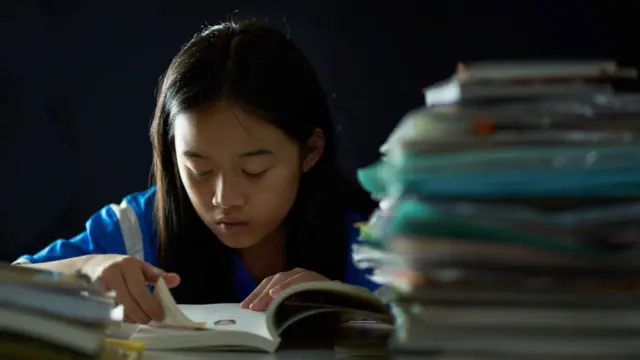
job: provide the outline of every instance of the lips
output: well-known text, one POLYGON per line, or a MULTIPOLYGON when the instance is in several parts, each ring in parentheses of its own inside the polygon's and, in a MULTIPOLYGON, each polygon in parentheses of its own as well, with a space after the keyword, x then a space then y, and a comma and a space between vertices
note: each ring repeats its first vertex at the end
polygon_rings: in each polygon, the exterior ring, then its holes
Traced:
POLYGON ((225 232, 230 232, 239 231, 245 228, 249 225, 249 223, 244 221, 226 220, 221 220, 216 222, 220 229, 225 232))

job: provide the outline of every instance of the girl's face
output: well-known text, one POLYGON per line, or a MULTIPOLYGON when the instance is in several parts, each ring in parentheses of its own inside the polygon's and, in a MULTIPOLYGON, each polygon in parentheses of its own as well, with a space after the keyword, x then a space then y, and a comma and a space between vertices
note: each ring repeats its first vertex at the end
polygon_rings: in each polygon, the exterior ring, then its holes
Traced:
POLYGON ((288 213, 296 197, 301 174, 315 164, 322 150, 316 135, 314 150, 303 163, 299 145, 274 126, 230 103, 223 102, 203 109, 178 114, 174 123, 174 137, 177 162, 180 176, 190 200, 201 219, 226 246, 238 249, 251 247, 278 229, 288 213))

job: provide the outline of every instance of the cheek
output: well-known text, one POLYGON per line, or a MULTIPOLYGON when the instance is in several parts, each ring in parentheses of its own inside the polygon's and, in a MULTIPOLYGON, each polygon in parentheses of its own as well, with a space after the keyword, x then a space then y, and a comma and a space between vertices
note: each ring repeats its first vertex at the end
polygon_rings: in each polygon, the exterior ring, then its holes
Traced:
POLYGON ((212 201, 213 191, 211 186, 204 182, 195 181, 184 169, 184 167, 181 167, 179 172, 182 183, 193 206, 198 214, 202 215, 208 209, 213 206, 212 201))
POLYGON ((264 179, 261 184, 260 189, 252 198, 254 214, 253 215, 261 219, 261 222, 270 223, 271 227, 277 227, 282 220, 286 217, 296 197, 299 184, 299 173, 285 169, 278 169, 277 171, 264 179))

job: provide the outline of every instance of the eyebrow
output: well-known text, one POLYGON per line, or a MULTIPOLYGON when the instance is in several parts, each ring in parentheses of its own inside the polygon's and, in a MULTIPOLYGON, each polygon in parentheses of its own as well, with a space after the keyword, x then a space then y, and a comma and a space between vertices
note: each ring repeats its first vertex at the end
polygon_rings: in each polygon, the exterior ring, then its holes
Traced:
POLYGON ((204 159, 208 159, 209 157, 192 150, 184 150, 182 153, 184 156, 192 158, 204 159))
POLYGON ((274 155, 274 152, 270 150, 266 149, 256 149, 243 153, 238 156, 242 158, 249 157, 261 156, 270 155, 274 155))
MULTIPOLYGON (((237 157, 245 158, 248 157, 252 157, 270 155, 274 155, 273 151, 266 149, 256 149, 254 150, 248 151, 241 154, 237 157)), ((209 159, 209 157, 193 150, 185 150, 182 154, 187 157, 201 159, 209 159)))

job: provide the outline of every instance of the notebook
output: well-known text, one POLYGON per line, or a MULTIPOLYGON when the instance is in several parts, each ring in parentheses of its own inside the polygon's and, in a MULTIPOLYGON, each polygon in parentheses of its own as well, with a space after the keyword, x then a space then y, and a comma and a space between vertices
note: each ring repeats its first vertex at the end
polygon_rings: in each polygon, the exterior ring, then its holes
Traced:
POLYGON ((41 359, 75 359, 96 358, 101 355, 105 331, 113 324, 122 321, 123 306, 114 306, 113 292, 104 291, 98 283, 78 274, 66 274, 21 266, 13 266, 7 263, 0 262, 0 358, 41 359))
POLYGON ((433 85, 424 90, 425 102, 427 107, 442 105, 448 105, 461 102, 472 102, 492 100, 498 100, 502 101, 528 99, 581 95, 585 96, 612 92, 611 79, 635 79, 638 75, 636 69, 620 68, 617 63, 609 61, 550 61, 530 62, 512 61, 510 62, 485 62, 465 64, 459 64, 457 71, 450 79, 433 85))
POLYGON ((364 288, 338 282, 324 281, 303 283, 284 290, 273 301, 266 311, 259 312, 241 308, 238 303, 231 303, 200 305, 178 305, 164 282, 160 280, 154 290, 154 295, 162 304, 166 317, 161 323, 153 322, 148 325, 141 325, 131 338, 146 344, 146 349, 167 350, 240 350, 275 352, 282 341, 283 330, 300 321, 311 317, 329 319, 328 314, 337 314, 344 318, 373 321, 390 325, 394 323, 391 313, 380 299, 364 288))

